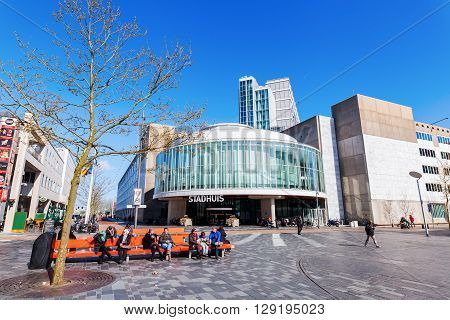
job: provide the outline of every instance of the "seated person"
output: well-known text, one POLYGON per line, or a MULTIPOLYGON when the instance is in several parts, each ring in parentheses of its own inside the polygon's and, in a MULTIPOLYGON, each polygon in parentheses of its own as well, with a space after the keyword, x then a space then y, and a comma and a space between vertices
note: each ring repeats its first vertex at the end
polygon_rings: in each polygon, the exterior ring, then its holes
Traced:
POLYGON ((191 232, 189 235, 189 249, 192 250, 196 250, 197 252, 197 259, 201 259, 201 256, 203 252, 203 247, 200 243, 200 240, 196 229, 194 227, 191 231, 191 232))
MULTIPOLYGON (((159 236, 159 242, 160 246, 164 249, 164 257, 167 256, 170 263, 172 261, 171 256, 171 250, 174 245, 172 238, 168 231, 168 228, 164 228, 164 229, 163 233, 159 236)), ((161 256, 161 259, 163 259, 163 256, 161 256)))
POLYGON ((201 232, 200 236, 199 237, 199 242, 202 247, 202 253, 204 256, 208 255, 209 251, 209 247, 208 243, 209 239, 206 236, 205 232, 201 232))
POLYGON ((215 258, 218 259, 219 251, 218 247, 222 244, 221 241, 221 235, 219 231, 214 227, 213 226, 209 236, 209 241, 211 246, 211 250, 209 254, 210 258, 213 251, 214 250, 215 252, 215 258))
POLYGON ((121 264, 126 260, 128 254, 128 250, 131 249, 130 243, 131 245, 132 231, 133 231, 131 227, 127 224, 127 225, 123 231, 117 242, 117 248, 119 259, 118 263, 121 264))
POLYGON ((221 236, 221 242, 225 244, 229 244, 230 242, 230 241, 226 239, 227 233, 225 231, 223 226, 220 226, 218 230, 220 232, 221 236))
MULTIPOLYGON (((151 250, 151 261, 153 262, 155 257, 155 253, 158 251, 159 252, 158 247, 159 249, 158 242, 158 236, 153 231, 150 227, 148 231, 145 235, 143 239, 143 249, 146 250, 151 250)), ((161 253, 159 253, 161 259, 162 258, 161 253)))

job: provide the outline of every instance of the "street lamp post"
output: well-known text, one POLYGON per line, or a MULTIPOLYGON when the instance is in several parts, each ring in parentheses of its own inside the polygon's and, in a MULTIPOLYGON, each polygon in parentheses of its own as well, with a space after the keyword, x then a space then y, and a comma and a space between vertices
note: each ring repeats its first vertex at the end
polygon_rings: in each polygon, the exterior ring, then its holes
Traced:
POLYGON ((317 226, 317 228, 320 228, 320 224, 319 213, 318 209, 319 211, 318 198, 319 193, 320 192, 316 191, 316 207, 317 223, 318 221, 317 226))
POLYGON ((423 201, 421 195, 419 183, 419 179, 420 180, 422 176, 420 173, 413 171, 412 171, 408 174, 412 177, 416 179, 417 186, 419 195, 421 209, 422 213, 426 236, 429 237, 429 232, 428 227, 425 216, 423 206, 423 201))

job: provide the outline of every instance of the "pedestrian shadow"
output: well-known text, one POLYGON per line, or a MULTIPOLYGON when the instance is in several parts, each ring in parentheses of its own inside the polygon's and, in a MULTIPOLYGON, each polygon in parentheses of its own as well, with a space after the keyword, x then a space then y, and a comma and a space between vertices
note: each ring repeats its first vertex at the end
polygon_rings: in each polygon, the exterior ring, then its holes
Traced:
POLYGON ((337 245, 341 246, 352 247, 361 247, 361 245, 355 244, 350 244, 338 243, 337 245))

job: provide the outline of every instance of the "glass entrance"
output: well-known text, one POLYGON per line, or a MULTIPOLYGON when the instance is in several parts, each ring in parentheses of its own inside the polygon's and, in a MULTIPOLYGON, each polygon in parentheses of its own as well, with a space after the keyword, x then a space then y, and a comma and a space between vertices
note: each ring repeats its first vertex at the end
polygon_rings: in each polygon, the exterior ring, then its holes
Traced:
POLYGON ((224 202, 187 202, 187 214, 193 221, 194 225, 221 225, 225 224, 227 218, 233 215, 240 219, 240 224, 256 224, 256 220, 261 214, 261 204, 259 199, 254 199, 229 197, 225 197, 224 202))

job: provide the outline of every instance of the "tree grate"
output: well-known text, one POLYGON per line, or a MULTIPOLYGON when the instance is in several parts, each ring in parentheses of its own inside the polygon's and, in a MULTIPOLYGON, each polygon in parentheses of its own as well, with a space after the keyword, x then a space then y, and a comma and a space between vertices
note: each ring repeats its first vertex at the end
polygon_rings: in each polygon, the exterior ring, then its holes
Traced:
POLYGON ((63 286, 53 287, 49 286, 49 275, 45 272, 35 272, 24 275, 11 278, 0 281, 0 299, 42 299, 69 296, 97 289, 108 285, 112 283, 116 280, 114 276, 108 273, 99 271, 77 270, 65 270, 65 277, 66 282, 63 286))

